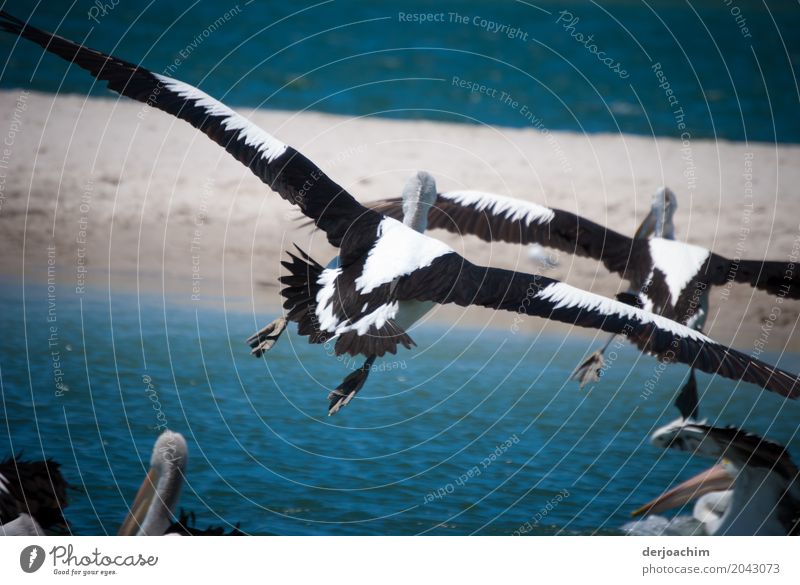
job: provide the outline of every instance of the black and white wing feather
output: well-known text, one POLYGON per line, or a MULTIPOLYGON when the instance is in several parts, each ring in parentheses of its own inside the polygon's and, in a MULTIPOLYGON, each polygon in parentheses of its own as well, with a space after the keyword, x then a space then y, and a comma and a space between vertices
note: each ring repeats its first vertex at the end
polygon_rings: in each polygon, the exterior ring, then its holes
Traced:
MULTIPOLYGON (((48 51, 83 68, 100 81, 105 81, 111 90, 180 118, 204 133, 252 171, 261 180, 286 200, 296 205, 325 232, 332 245, 339 247, 346 236, 366 224, 376 225, 381 216, 363 207, 348 193, 301 153, 280 141, 222 103, 196 88, 178 80, 167 77, 29 25, 5 12, 0 10, 0 29, 21 36, 38 44, 48 51), (354 218, 358 218, 358 225, 354 225, 354 218)), ((351 242, 351 249, 359 248, 351 242)))
POLYGON ((453 252, 436 259, 427 267, 399 280, 395 285, 397 299, 453 303, 463 306, 474 305, 520 313, 624 335, 642 350, 669 362, 680 362, 709 373, 715 373, 727 378, 748 381, 787 397, 796 398, 800 396, 800 378, 716 342, 696 330, 656 314, 541 276, 478 266, 453 252))

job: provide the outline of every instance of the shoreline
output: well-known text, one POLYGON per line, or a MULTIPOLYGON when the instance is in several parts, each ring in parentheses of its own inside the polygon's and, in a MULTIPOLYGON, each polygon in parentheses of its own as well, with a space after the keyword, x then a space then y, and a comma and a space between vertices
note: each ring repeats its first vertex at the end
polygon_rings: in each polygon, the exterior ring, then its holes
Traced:
MULTIPOLYGON (((142 105, 128 100, 5 90, 0 92, 3 109, 0 129, 8 140, 0 204, 0 273, 14 281, 24 278, 45 282, 51 252, 59 286, 120 290, 170 293, 188 303, 256 307, 259 312, 280 308, 277 281, 285 253, 295 243, 322 262, 336 254, 320 234, 300 226, 300 215, 230 156, 191 126, 154 110, 143 113, 142 105), (23 94, 25 108, 16 107, 23 94)), ((680 140, 629 135, 541 132, 531 129, 481 127, 465 124, 242 109, 252 120, 308 156, 358 199, 366 201, 398 195, 407 177, 420 168, 435 175, 440 190, 477 189, 517 197, 572 211, 626 234, 632 233, 648 210, 652 193, 665 183, 676 192, 679 206, 675 217, 677 237, 729 257, 789 259, 800 236, 800 200, 794 192, 800 181, 800 145, 694 140, 686 147, 680 140)), ((775 298, 744 285, 714 288, 706 333, 718 341, 751 351, 769 325, 765 347, 771 351, 800 351, 800 340, 793 334, 800 321, 800 301, 777 303, 775 298)), ((626 289, 626 283, 593 261, 560 254, 558 268, 545 271, 528 259, 526 248, 431 232, 473 262, 542 274, 609 297, 626 289)), ((444 306, 432 314, 430 321, 508 327, 515 315, 444 306)), ((527 318, 520 330, 529 333, 565 326, 527 318)))

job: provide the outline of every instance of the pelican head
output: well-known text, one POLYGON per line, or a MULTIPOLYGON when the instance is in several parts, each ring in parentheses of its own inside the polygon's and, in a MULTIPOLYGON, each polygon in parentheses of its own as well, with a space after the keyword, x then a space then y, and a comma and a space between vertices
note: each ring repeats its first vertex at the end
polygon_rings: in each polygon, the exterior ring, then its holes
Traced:
POLYGON ((713 428, 701 423, 696 422, 691 419, 680 418, 658 429, 651 435, 650 442, 655 446, 662 449, 672 449, 691 452, 694 454, 717 458, 722 456, 721 446, 709 436, 706 430, 713 428))
POLYGON ((437 197, 436 183, 434 177, 426 171, 419 171, 406 182, 402 196, 403 204, 404 224, 421 233, 426 230, 430 208, 435 204, 437 197))
POLYGON ((734 427, 716 427, 681 419, 655 431, 650 440, 657 447, 674 449, 717 459, 717 464, 663 494, 634 512, 634 516, 659 512, 683 505, 697 498, 701 498, 694 510, 694 516, 703 522, 709 534, 788 534, 797 529, 800 509, 800 484, 797 480, 799 472, 784 447, 753 434, 734 427), (707 498, 713 498, 717 509, 713 514, 709 512, 707 498))
POLYGON ((153 449, 149 470, 138 491, 129 513, 118 532, 119 535, 163 535, 171 523, 174 510, 180 494, 188 458, 188 448, 185 440, 181 434, 166 430, 158 438, 153 449))
POLYGON ((673 191, 667 187, 662 187, 652 196, 651 209, 648 215, 642 223, 637 231, 635 238, 639 239, 643 239, 651 237, 658 237, 668 239, 675 239, 675 232, 673 219, 677 206, 677 199, 673 191))
POLYGON ((722 460, 722 464, 733 474, 737 474, 748 467, 765 469, 789 479, 794 479, 798 471, 784 447, 776 443, 766 440, 755 434, 733 427, 715 427, 691 421, 679 420, 657 430, 651 437, 652 445, 662 448, 670 448, 722 460))

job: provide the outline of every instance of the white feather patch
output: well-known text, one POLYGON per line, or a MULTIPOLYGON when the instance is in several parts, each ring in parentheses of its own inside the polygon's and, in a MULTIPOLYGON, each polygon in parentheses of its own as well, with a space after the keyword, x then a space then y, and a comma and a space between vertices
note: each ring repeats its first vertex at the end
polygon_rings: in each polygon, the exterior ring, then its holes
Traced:
POLYGON ((660 238, 650 238, 649 243, 649 250, 654 267, 659 269, 665 276, 666 283, 670 293, 672 306, 675 305, 685 287, 700 270, 710 254, 708 250, 700 247, 682 242, 660 238))
POLYGON ((450 247, 440 241, 421 234, 389 217, 383 219, 379 225, 377 234, 378 238, 369 252, 362 273, 355 281, 356 289, 363 294, 367 294, 379 286, 391 282, 396 278, 410 274, 416 270, 429 266, 436 258, 454 252, 450 247))
POLYGON ((450 200, 462 206, 472 207, 478 211, 487 211, 495 215, 503 217, 511 221, 523 220, 528 227, 533 221, 540 225, 548 223, 554 218, 555 214, 550 208, 534 203, 500 195, 477 191, 453 191, 442 193, 440 197, 450 200))
MULTIPOLYGON (((641 307, 647 312, 653 312, 654 306, 654 302, 650 297, 643 293, 639 293, 638 297, 643 306, 641 307)), ((652 272, 650 277, 652 279, 652 272)), ((648 281, 649 283, 649 278, 648 281)))
POLYGON ((389 319, 393 319, 397 314, 398 310, 398 302, 394 301, 380 306, 373 311, 363 316, 357 321, 351 324, 339 326, 336 330, 336 335, 340 335, 348 331, 355 330, 360 335, 365 335, 369 331, 370 327, 374 325, 376 329, 380 329, 389 319))
POLYGON ((539 299, 555 303, 554 308, 570 308, 581 309, 607 316, 617 316, 642 323, 652 323, 658 328, 672 333, 681 337, 714 343, 711 339, 699 332, 666 318, 620 302, 561 283, 554 283, 549 285, 536 295, 539 299))
POLYGON ((701 329, 705 322, 706 318, 706 311, 702 303, 701 303, 687 321, 685 326, 695 329, 701 329))
POLYGON ((178 80, 157 74, 152 74, 157 78, 170 90, 204 108, 208 115, 227 118, 222 123, 226 130, 239 130, 237 140, 243 140, 246 145, 255 147, 269 163, 285 152, 287 146, 283 143, 222 103, 197 88, 178 80))
POLYGON ((317 292, 316 300, 317 306, 315 311, 321 331, 334 332, 340 324, 333 311, 333 303, 331 302, 335 293, 335 283, 336 279, 342 272, 341 268, 334 269, 325 269, 319 276, 317 282, 323 287, 317 292))

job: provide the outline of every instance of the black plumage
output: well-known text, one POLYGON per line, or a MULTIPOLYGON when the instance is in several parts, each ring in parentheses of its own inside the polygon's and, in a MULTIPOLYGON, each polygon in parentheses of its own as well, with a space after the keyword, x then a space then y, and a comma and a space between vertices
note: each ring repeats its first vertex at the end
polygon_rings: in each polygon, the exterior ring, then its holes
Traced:
POLYGON ((20 514, 29 514, 44 530, 62 530, 69 527, 62 511, 68 506, 67 491, 70 486, 61 473, 59 464, 51 459, 30 461, 17 456, 0 461, 0 525, 16 519, 20 514))

